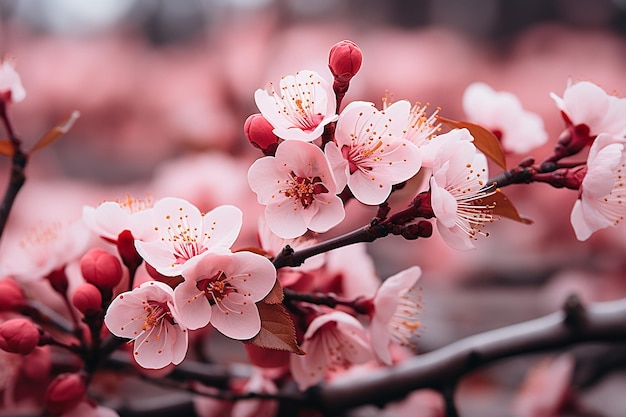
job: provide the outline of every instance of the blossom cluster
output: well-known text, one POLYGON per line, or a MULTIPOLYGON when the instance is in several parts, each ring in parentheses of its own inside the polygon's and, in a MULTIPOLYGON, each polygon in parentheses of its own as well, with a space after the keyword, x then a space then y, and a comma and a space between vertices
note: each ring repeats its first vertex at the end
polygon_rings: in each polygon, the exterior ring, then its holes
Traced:
MULTIPOLYGON (((328 61, 333 82, 317 72, 305 69, 256 90, 253 97, 260 112, 248 117, 243 128, 248 141, 263 153, 247 170, 248 185, 265 211, 258 221, 257 246, 236 249, 245 214, 235 205, 220 205, 205 213, 186 199, 172 197, 137 199, 132 197, 84 207, 80 220, 70 224, 39 225, 13 245, 0 271, 0 312, 12 315, 0 318, 0 350, 26 357, 51 346, 68 350, 84 362, 76 371, 56 376, 46 391, 46 407, 54 415, 90 408, 86 388, 105 356, 128 340, 133 344, 130 355, 141 368, 162 369, 182 363, 189 354, 190 339, 209 325, 228 338, 243 342, 254 370, 239 393, 258 391, 271 397, 283 385, 294 384, 301 390, 370 368, 395 365, 414 353, 421 329, 422 298, 418 283, 423 270, 414 265, 381 280, 363 244, 393 234, 408 240, 431 237, 434 228, 448 245, 459 250, 474 250, 478 237, 487 235, 488 224, 504 216, 527 224, 501 190, 505 185, 538 182, 578 192, 570 217, 577 239, 585 240, 600 229, 618 225, 626 214, 626 100, 612 96, 591 82, 570 83, 562 96, 551 94, 566 125, 551 155, 539 163, 527 157, 516 168, 506 169, 506 158, 545 145, 549 139, 540 116, 526 110, 512 93, 497 92, 483 82, 468 86, 462 101, 468 121, 455 121, 442 116, 443 110, 404 99, 383 99, 380 104, 357 100, 341 106, 349 85, 361 66, 361 50, 353 43, 345 40, 332 47, 328 61), (45 281, 62 297, 72 324, 58 326, 70 334, 71 342, 56 337, 22 288, 45 281), (347 203, 373 207, 375 214, 369 225, 350 233, 326 240, 321 236, 345 221, 347 203), (398 210, 390 196, 410 183, 416 191, 408 207, 398 210), (573 159, 589 146, 585 161, 573 159), (490 177, 495 164, 504 171, 490 177)), ((0 68, 0 98, 6 131, 12 132, 5 107, 24 98, 20 78, 6 61, 0 68)), ((0 148, 11 157, 24 151, 12 136, 10 147, 0 148)), ((255 404, 270 415, 276 412, 275 404, 255 404)))

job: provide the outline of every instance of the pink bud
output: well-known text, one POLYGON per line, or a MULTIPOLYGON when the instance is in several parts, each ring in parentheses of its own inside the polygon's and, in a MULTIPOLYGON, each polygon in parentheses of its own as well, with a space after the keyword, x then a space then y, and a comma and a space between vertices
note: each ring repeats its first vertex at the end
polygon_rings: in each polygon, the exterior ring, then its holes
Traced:
POLYGON ((50 283, 53 289, 61 295, 65 295, 69 286, 67 276, 65 272, 65 266, 63 266, 55 270, 54 270, 47 275, 46 278, 50 283))
POLYGON ((117 242, 117 246, 118 252, 123 262, 131 271, 135 271, 143 261, 143 259, 138 253, 135 247, 134 243, 135 239, 130 230, 124 230, 118 235, 117 242))
POLYGON ((123 273, 121 265, 117 257, 99 248, 93 248, 82 257, 80 263, 82 274, 86 281, 94 285, 101 290, 109 291, 117 285, 121 281, 123 273))
POLYGON ((15 310, 25 304, 25 299, 22 291, 19 285, 12 279, 4 279, 0 281, 0 312, 11 311, 15 310))
POLYGON ((72 303, 80 312, 86 315, 92 315, 102 310, 102 296, 100 290, 95 286, 89 283, 84 283, 77 288, 72 297, 72 303))
POLYGON ((86 381, 83 375, 72 373, 65 373, 57 376, 49 385, 45 395, 45 403, 47 411, 53 415, 58 415, 66 412, 77 406, 84 398, 86 393, 86 381))
POLYGON ((329 54, 329 67, 336 81, 343 83, 347 83, 359 71, 362 61, 362 52, 356 44, 348 40, 343 40, 332 47, 329 54))
POLYGON ((41 335, 39 330, 30 320, 23 318, 12 319, 0 324, 0 349, 4 350, 11 353, 15 353, 25 355, 31 353, 37 346, 40 340, 41 335))
POLYGON ((254 147, 261 149, 266 156, 270 156, 274 155, 277 147, 279 138, 273 133, 273 127, 261 114, 257 113, 249 116, 244 123, 244 131, 247 138, 254 147))

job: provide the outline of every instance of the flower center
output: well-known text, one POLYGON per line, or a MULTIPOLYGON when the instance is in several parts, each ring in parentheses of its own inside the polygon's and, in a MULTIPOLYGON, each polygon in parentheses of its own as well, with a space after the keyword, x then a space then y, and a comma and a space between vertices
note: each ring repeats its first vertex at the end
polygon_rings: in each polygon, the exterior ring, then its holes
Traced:
POLYGON ((144 305, 144 309, 147 315, 143 324, 141 327, 144 331, 152 329, 156 326, 164 319, 174 325, 174 320, 170 310, 166 303, 157 301, 150 300, 144 305))
POLYGON ((196 285, 199 290, 203 292, 210 304, 214 305, 220 302, 231 293, 237 290, 225 280, 229 279, 224 272, 220 270, 210 278, 199 280, 196 285))
POLYGON ((291 178, 287 180, 288 188, 281 191, 285 196, 299 201, 303 208, 308 208, 313 202, 315 195, 329 192, 322 182, 322 179, 318 176, 312 178, 300 177, 296 175, 292 170, 289 174, 291 178))
POLYGON ((130 194, 126 193, 124 200, 116 200, 119 206, 124 209, 130 214, 132 214, 152 208, 154 204, 154 200, 149 196, 144 199, 139 199, 134 197, 130 194))

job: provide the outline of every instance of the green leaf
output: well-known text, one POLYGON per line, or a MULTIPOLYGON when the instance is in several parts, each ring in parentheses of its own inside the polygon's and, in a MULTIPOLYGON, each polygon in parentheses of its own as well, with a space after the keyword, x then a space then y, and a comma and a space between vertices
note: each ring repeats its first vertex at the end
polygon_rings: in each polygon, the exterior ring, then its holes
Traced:
POLYGON ((255 337, 244 342, 260 347, 271 349, 288 351, 300 355, 304 354, 297 343, 295 327, 288 313, 282 304, 268 304, 260 301, 257 305, 261 319, 261 330, 255 337))
POLYGON ((489 129, 477 124, 465 121, 456 121, 439 116, 438 117, 439 121, 449 126, 456 128, 464 128, 468 129, 474 138, 474 143, 477 148, 503 169, 506 169, 506 161, 504 151, 499 140, 497 138, 489 129))

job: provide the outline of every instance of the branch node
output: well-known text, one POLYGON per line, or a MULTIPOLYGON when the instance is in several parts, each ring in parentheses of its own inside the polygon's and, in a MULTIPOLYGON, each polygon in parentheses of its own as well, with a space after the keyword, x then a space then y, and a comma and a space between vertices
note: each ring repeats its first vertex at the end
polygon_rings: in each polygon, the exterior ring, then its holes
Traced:
POLYGON ((578 328, 582 326, 586 320, 586 309, 577 294, 571 293, 567 298, 563 306, 563 310, 565 314, 564 322, 565 326, 572 328, 578 328))

